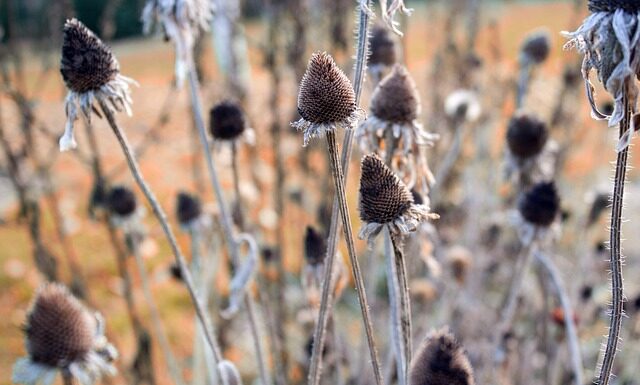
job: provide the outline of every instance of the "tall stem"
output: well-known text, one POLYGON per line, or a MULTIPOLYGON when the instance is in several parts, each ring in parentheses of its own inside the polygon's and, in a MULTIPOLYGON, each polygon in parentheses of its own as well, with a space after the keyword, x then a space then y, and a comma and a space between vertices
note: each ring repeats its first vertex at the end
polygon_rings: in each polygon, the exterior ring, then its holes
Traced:
MULTIPOLYGON (((337 194, 333 204, 331 222, 327 246, 327 252, 325 260, 326 265, 323 283, 319 315, 314 333, 314 339, 309 376, 309 385, 315 385, 319 384, 322 361, 322 355, 327 324, 333 302, 333 295, 331 283, 338 238, 338 231, 340 222, 338 218, 339 212, 339 197, 337 194)), ((356 59, 353 84, 357 106, 359 104, 366 68, 368 40, 369 16, 365 9, 359 8, 359 22, 356 45, 356 59)), ((343 142, 341 158, 342 162, 341 172, 346 180, 351 158, 354 130, 346 130, 343 142)), ((379 384, 382 378, 378 368, 375 376, 379 384)), ((367 5, 371 5, 371 1, 367 1, 367 5)))
MULTIPOLYGON (((603 385, 609 384, 616 352, 618 348, 623 312, 623 300, 624 302, 621 246, 621 223, 624 191, 628 154, 628 147, 617 153, 613 194, 612 195, 612 205, 610 231, 610 263, 612 294, 612 306, 608 337, 600 370, 598 384, 603 385)), ((630 128, 631 106, 630 101, 627 96, 624 97, 625 115, 620 125, 619 138, 630 128)))
POLYGON ((399 241, 389 234, 393 248, 394 256, 395 269, 398 285, 399 292, 398 292, 401 326, 405 361, 402 366, 404 381, 400 383, 408 384, 409 363, 411 362, 412 349, 411 324, 411 310, 409 292, 409 288, 404 253, 399 241))
MULTIPOLYGON (((338 198, 344 233, 355 282, 359 302, 361 311, 375 378, 377 384, 382 384, 382 377, 371 322, 364 283, 360 267, 355 250, 354 240, 351 225, 351 221, 347 203, 344 182, 344 178, 338 157, 338 152, 334 130, 329 130, 326 135, 331 164, 332 172, 336 189, 336 197, 338 198)), ((331 271, 331 264, 326 268, 331 271)), ((331 283, 330 277, 328 282, 331 283)))
POLYGON ((215 366, 221 361, 222 357, 219 347, 213 336, 212 325, 204 308, 199 300, 185 259, 180 249, 175 236, 167 220, 166 214, 158 202, 154 194, 146 182, 140 170, 129 143, 124 133, 118 125, 112 112, 104 100, 98 99, 99 104, 122 149, 134 178, 151 206, 154 213, 161 225, 180 269, 181 274, 195 308, 196 314, 202 325, 206 339, 214 355, 215 366))
MULTIPOLYGON (((401 296, 401 291, 397 271, 397 266, 395 262, 394 249, 389 231, 385 229, 384 242, 384 248, 387 271, 386 277, 387 279, 387 287, 389 299, 390 314, 391 340, 392 342, 391 357, 388 367, 392 368, 395 366, 399 385, 406 385, 407 375, 405 368, 407 368, 409 362, 406 353, 406 347, 403 336, 402 307, 399 301, 401 296)), ((392 378, 393 369, 387 372, 387 378, 385 383, 390 383, 389 378, 392 378)))

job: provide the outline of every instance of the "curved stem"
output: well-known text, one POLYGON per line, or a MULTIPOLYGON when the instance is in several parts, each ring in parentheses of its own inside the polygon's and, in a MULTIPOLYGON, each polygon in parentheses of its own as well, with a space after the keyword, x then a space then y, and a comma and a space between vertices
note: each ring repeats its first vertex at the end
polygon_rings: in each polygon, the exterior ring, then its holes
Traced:
MULTIPOLYGON (((599 374, 598 385, 609 385, 613 364, 618 347, 623 311, 623 300, 624 302, 621 246, 621 222, 628 153, 628 147, 617 153, 613 194, 612 195, 612 209, 610 229, 610 262, 612 293, 612 306, 608 337, 599 374)), ((630 128, 631 106, 629 99, 624 97, 625 114, 620 126, 619 134, 620 138, 630 128)))

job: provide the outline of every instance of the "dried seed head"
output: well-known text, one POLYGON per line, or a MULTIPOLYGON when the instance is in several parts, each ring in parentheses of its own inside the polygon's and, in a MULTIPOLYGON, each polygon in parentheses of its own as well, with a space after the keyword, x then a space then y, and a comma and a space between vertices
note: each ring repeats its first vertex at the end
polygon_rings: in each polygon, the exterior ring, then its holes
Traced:
POLYGON ((462 284, 466 281, 467 274, 473 262, 472 256, 470 250, 462 246, 456 245, 458 246, 454 246, 448 250, 447 257, 451 270, 452 274, 454 278, 458 284, 462 284))
POLYGON ((125 217, 134 213, 137 205, 135 195, 133 191, 123 186, 116 186, 111 189, 107 198, 107 205, 111 213, 125 217))
POLYGON ((394 221, 404 214, 414 203, 412 194, 403 182, 384 164, 382 160, 375 155, 367 155, 362 159, 361 169, 359 211, 361 220, 367 223, 377 223, 382 224, 394 221))
POLYGON ((519 210, 523 218, 528 222, 536 226, 547 227, 551 225, 560 211, 560 201, 555 184, 552 182, 542 182, 535 185, 528 191, 524 194, 519 203, 519 210))
POLYGON ((65 83, 70 90, 79 93, 84 93, 97 90, 116 78, 119 73, 119 63, 109 48, 91 31, 77 19, 72 19, 65 22, 60 70, 65 83))
POLYGON ((351 82, 338 66, 330 55, 325 52, 317 52, 312 55, 300 84, 298 99, 298 111, 304 120, 313 123, 321 124, 326 123, 347 121, 356 110, 355 95, 351 82))
POLYGON ((382 120, 397 123, 406 123, 415 120, 420 112, 420 99, 414 82, 406 68, 400 65, 395 65, 392 72, 383 79, 377 86, 373 94, 370 107, 372 114, 382 120))
POLYGON ((621 9, 629 13, 633 13, 640 12, 640 3, 636 0, 589 0, 588 4, 588 8, 590 12, 594 13, 599 12, 614 12, 619 9, 621 9))
POLYGON ((97 325, 94 317, 63 285, 54 283, 47 283, 39 290, 27 316, 27 322, 25 326, 26 342, 28 352, 32 361, 52 367, 65 368, 71 363, 85 360, 94 346, 97 325))
POLYGON ((547 141, 548 137, 548 131, 545 123, 533 115, 521 113, 512 117, 509 123, 507 133, 507 144, 512 154, 520 158, 526 159, 537 155, 541 152, 547 141))
POLYGON ((548 31, 539 31, 530 34, 524 41, 521 48, 521 53, 523 60, 524 60, 537 64, 544 62, 548 57, 550 50, 550 37, 548 31))
POLYGON ((210 111, 210 131, 213 137, 218 140, 233 140, 239 137, 244 131, 246 127, 245 117, 242 110, 238 104, 226 101, 215 105, 210 111))
POLYGON ((395 41, 391 33, 385 28, 381 26, 376 26, 372 29, 369 41, 370 53, 368 60, 368 65, 378 65, 391 66, 396 63, 397 59, 396 47, 395 46, 395 41))
POLYGON ((177 197, 176 214, 181 225, 187 224, 196 219, 200 216, 202 212, 201 203, 199 199, 195 196, 189 194, 185 192, 180 192, 177 197))
POLYGON ((307 226, 304 242, 305 246, 305 256, 306 260, 310 265, 315 266, 321 264, 324 260, 326 253, 326 243, 324 238, 321 233, 317 231, 313 228, 311 226, 307 226))
POLYGON ((610 203, 610 195, 607 193, 599 193, 594 197, 589 213, 587 221, 587 226, 590 226, 597 222, 600 216, 609 205, 610 203))
POLYGON ((466 355, 462 346, 457 342, 452 334, 445 330, 431 332, 423 342, 418 351, 411 365, 410 372, 410 385, 474 385, 473 370, 466 355))

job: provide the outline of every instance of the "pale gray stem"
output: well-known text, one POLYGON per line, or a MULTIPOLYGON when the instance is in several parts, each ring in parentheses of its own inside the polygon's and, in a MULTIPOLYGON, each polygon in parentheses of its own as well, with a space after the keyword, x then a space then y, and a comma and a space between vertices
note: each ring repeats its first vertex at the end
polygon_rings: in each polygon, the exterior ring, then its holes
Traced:
MULTIPOLYGON (((338 217, 339 213, 338 195, 333 202, 331 221, 327 246, 327 252, 325 262, 328 267, 325 271, 318 319, 314 333, 314 340, 309 375, 309 385, 318 385, 320 380, 322 361, 322 354, 327 323, 333 303, 333 294, 331 284, 331 277, 333 276, 334 262, 338 239, 338 232, 340 221, 338 217)), ((365 10, 360 7, 359 12, 359 22, 356 45, 356 58, 353 82, 357 106, 359 102, 366 69, 368 41, 369 16, 365 10)), ((348 175, 348 171, 351 158, 354 130, 346 130, 344 138, 341 157, 342 163, 341 171, 345 179, 348 175)), ((380 373, 374 373, 378 383, 380 383, 380 373)), ((367 0, 367 5, 371 7, 371 1, 367 0)))
MULTIPOLYGON (((397 266, 395 263, 394 249, 388 229, 385 229, 384 246, 387 270, 386 274, 387 278, 387 287, 389 299, 391 336, 393 352, 395 357, 395 366, 399 385, 407 385, 407 373, 405 370, 408 366, 408 359, 406 353, 406 347, 404 339, 404 335, 402 315, 402 305, 400 300, 401 294, 401 290, 398 278, 397 266)), ((392 374, 387 373, 388 377, 392 374)))
POLYGON ((221 353, 217 342, 214 338, 213 327, 204 308, 198 299, 191 275, 186 262, 173 231, 168 223, 166 215, 144 178, 140 170, 137 162, 133 154, 132 149, 124 133, 118 125, 110 108, 103 99, 98 99, 99 104, 122 149, 134 178, 151 206, 154 213, 160 223, 171 248, 177 263, 195 309, 197 317, 199 318, 203 328, 207 342, 213 353, 216 366, 221 359, 221 353))
POLYGON ((516 96, 516 109, 522 108, 525 96, 526 96, 530 80, 532 68, 532 64, 528 63, 521 63, 517 87, 516 96))
MULTIPOLYGON (((382 378, 380 366, 373 333, 373 329, 362 275, 358 259, 356 254, 354 240, 351 225, 351 221, 346 198, 346 194, 344 184, 344 178, 338 157, 338 152, 334 130, 329 130, 326 135, 329 153, 331 161, 331 167, 336 189, 336 195, 340 204, 340 211, 347 248, 351 264, 363 320, 364 327, 375 377, 377 385, 382 383, 382 378)), ((331 283, 331 275, 326 283, 331 283)), ((333 270, 330 264, 327 270, 333 270)))
POLYGON ((535 258, 547 272, 555 288, 563 310, 564 316, 565 326, 571 359, 571 363, 574 374, 573 378, 576 385, 584 385, 583 374, 583 368, 580 347, 577 332, 574 321, 574 313, 570 301, 569 296, 565 288, 559 271, 551 259, 541 252, 535 252, 535 258))
MULTIPOLYGON (((408 383, 409 367, 412 357, 412 340, 411 311, 408 280, 405 259, 400 240, 395 238, 389 233, 393 249, 393 257, 395 265, 396 280, 398 285, 398 290, 397 294, 399 299, 400 318, 402 334, 402 341, 404 352, 404 362, 401 366, 403 371, 404 378, 404 384, 408 383)), ((401 385, 403 384, 401 380, 401 385)))

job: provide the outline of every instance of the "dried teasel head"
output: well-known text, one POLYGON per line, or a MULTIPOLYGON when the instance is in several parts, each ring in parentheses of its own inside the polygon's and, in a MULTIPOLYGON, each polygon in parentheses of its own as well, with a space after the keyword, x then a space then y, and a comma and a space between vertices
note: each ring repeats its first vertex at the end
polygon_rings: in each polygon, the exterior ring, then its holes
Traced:
POLYGON ((629 13, 640 12, 640 4, 635 0, 589 0, 588 4, 588 8, 590 12, 614 12, 619 9, 623 10, 629 13))
POLYGON ((130 189, 124 186, 114 186, 109 192, 107 199, 107 206, 110 212, 121 217, 129 217, 135 213, 137 206, 137 201, 134 192, 130 189))
POLYGON ((448 330, 444 329, 437 331, 432 331, 421 344, 412 362, 410 370, 410 385, 474 385, 473 370, 462 346, 448 330))
POLYGON ((201 216, 202 212, 202 206, 200 200, 195 196, 185 192, 180 192, 177 197, 176 211, 176 215, 180 224, 184 226, 189 224, 196 220, 201 216))
POLYGON ((372 28, 369 40, 369 48, 370 54, 368 58, 368 66, 385 66, 389 67, 393 65, 397 62, 397 53, 395 40, 390 32, 387 28, 377 25, 372 28))
POLYGON ((234 140, 240 137, 244 132, 246 128, 246 122, 244 114, 240 106, 236 103, 228 101, 224 101, 214 106, 210 111, 210 131, 215 140, 234 140))
POLYGON ((312 55, 300 84, 298 99, 298 111, 302 118, 291 125, 297 129, 304 131, 304 145, 308 144, 309 139, 323 134, 329 130, 334 130, 339 127, 352 128, 360 116, 356 103, 355 94, 351 82, 338 66, 330 55, 325 52, 317 52, 312 55))
POLYGON ((315 266, 322 264, 326 255, 326 248, 327 248, 324 236, 319 232, 312 227, 307 225, 304 241, 304 246, 305 258, 308 264, 315 266))
POLYGON ((415 83, 406 68, 401 65, 395 65, 391 73, 384 78, 377 86, 372 96, 370 109, 373 115, 382 120, 395 123, 408 123, 414 121, 420 113, 420 98, 415 83))
POLYGON ((526 191, 519 201, 518 210, 526 222, 538 227, 549 227, 554 221, 560 211, 560 199, 554 182, 542 182, 533 186, 530 190, 526 191))
POLYGON ((544 30, 540 31, 536 31, 528 35, 525 39, 520 50, 520 61, 524 64, 540 64, 546 60, 550 52, 551 39, 548 31, 544 30))
POLYGON ((530 114, 523 113, 519 113, 512 117, 508 125, 506 138, 508 147, 512 154, 517 157, 523 159, 530 158, 541 153, 548 139, 548 130, 546 124, 535 116, 530 114))

